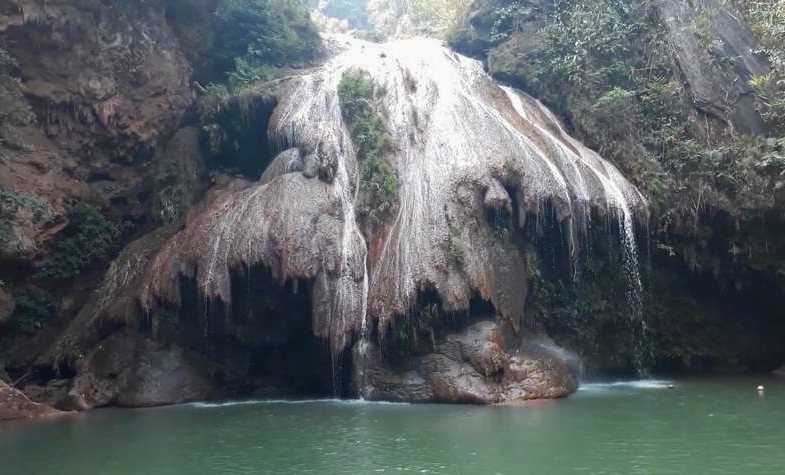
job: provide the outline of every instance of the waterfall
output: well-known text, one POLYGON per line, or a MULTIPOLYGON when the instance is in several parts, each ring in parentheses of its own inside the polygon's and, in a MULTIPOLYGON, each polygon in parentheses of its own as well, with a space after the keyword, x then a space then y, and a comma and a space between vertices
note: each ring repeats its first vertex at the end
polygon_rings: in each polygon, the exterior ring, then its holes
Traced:
POLYGON ((641 323, 641 284, 634 230, 635 217, 647 214, 647 202, 613 165, 569 136, 554 115, 538 101, 521 92, 497 84, 484 71, 479 62, 460 55, 433 39, 407 39, 378 45, 335 34, 325 39, 334 54, 319 67, 279 82, 278 103, 267 130, 272 142, 298 150, 306 161, 315 161, 330 171, 328 181, 288 172, 269 181, 227 191, 167 245, 157 258, 153 281, 144 287, 165 300, 177 300, 176 276, 185 273, 194 277, 205 296, 231 301, 227 275, 231 266, 266 264, 285 276, 315 279, 314 302, 315 333, 331 340, 334 352, 342 350, 356 335, 367 339, 373 317, 381 329, 396 315, 408 315, 422 287, 433 288, 448 311, 465 311, 476 294, 492 303, 500 315, 515 323, 523 315, 523 303, 508 297, 515 291, 499 290, 521 282, 503 282, 494 263, 495 238, 482 223, 484 196, 493 189, 499 199, 518 206, 519 217, 551 206, 559 223, 568 230, 571 256, 578 254, 593 209, 619 222, 631 319, 641 323), (344 72, 362 70, 378 87, 379 112, 394 143, 386 159, 396 171, 399 184, 396 212, 387 220, 373 264, 369 260, 369 246, 356 218, 360 189, 358 156, 340 109, 338 87, 344 72), (459 266, 450 262, 449 249, 452 242, 462 245, 463 257, 459 266))

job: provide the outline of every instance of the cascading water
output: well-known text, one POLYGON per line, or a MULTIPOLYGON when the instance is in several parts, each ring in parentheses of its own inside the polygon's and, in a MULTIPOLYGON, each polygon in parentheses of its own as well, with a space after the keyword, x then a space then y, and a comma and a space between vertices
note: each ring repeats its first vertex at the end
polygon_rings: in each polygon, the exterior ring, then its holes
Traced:
MULTIPOLYGON (((452 52, 437 40, 415 39, 376 44, 336 36, 328 39, 337 53, 317 69, 282 81, 268 132, 272 142, 297 151, 296 155, 327 170, 327 180, 293 173, 289 167, 268 182, 242 185, 221 194, 159 253, 143 302, 153 302, 153 296, 176 303, 178 275, 193 276, 204 295, 230 303, 229 271, 233 266, 263 264, 274 269, 278 276, 314 279, 314 333, 331 341, 333 351, 339 353, 357 336, 368 338, 372 319, 383 329, 395 315, 407 315, 422 288, 431 288, 441 297, 445 311, 466 311, 475 295, 484 298, 519 331, 524 300, 501 288, 510 285, 500 273, 494 237, 481 223, 484 206, 518 207, 518 216, 540 212, 548 202, 559 222, 568 228, 571 253, 576 256, 593 208, 618 221, 624 250, 624 270, 628 282, 631 319, 642 323, 640 294, 641 288, 634 232, 634 217, 646 215, 647 203, 614 166, 568 135, 550 111, 528 95, 500 86, 485 74, 480 63, 452 52), (356 215, 360 191, 358 157, 339 105, 338 86, 346 71, 363 71, 380 90, 379 109, 394 144, 385 158, 398 173, 397 210, 373 241, 380 243, 371 253, 370 236, 363 236, 356 215), (450 247, 461 246, 460 265, 450 258, 450 247)), ((510 260, 507 267, 526 266, 510 260)))

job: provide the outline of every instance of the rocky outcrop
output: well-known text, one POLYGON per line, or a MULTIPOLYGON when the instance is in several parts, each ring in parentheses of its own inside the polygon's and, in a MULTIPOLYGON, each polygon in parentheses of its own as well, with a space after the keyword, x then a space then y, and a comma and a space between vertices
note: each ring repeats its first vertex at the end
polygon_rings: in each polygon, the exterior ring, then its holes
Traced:
POLYGON ((763 131, 762 123, 754 104, 754 92, 749 82, 754 76, 766 75, 770 71, 767 62, 756 54, 757 45, 749 26, 740 18, 740 14, 714 0, 699 0, 694 6, 682 0, 660 0, 658 3, 660 14, 668 28, 668 37, 673 49, 682 80, 688 89, 694 104, 699 110, 719 118, 743 132, 756 134, 763 131), (721 58, 733 58, 726 62, 721 58))
POLYGON ((165 2, 139 2, 108 3, 95 0, 57 1, 18 0, 6 2, 0 17, 0 33, 10 54, 21 60, 17 72, 23 97, 36 118, 11 127, 19 147, 8 150, 6 160, 0 161, 0 186, 20 195, 34 197, 49 210, 45 220, 21 208, 14 220, 15 241, 3 243, 2 258, 27 260, 42 256, 53 235, 62 228, 68 206, 78 201, 99 203, 109 209, 113 216, 142 220, 147 208, 139 197, 144 196, 146 171, 138 165, 150 159, 161 138, 173 133, 192 97, 190 81, 191 69, 180 49, 177 35, 166 22, 165 2))
MULTIPOLYGON (((768 157, 782 154, 776 140, 763 137, 783 135, 769 120, 763 128, 758 112, 767 98, 755 97, 749 79, 769 73, 764 45, 756 44, 756 37, 765 39, 772 22, 762 21, 758 4, 743 2, 734 6, 711 0, 664 0, 628 3, 622 9, 613 1, 566 2, 539 1, 475 0, 450 43, 457 50, 482 60, 491 77, 529 92, 556 110, 579 139, 618 165, 652 202, 650 278, 650 293, 655 297, 642 308, 648 320, 651 359, 668 371, 691 369, 702 371, 744 360, 756 372, 781 362, 783 351, 778 343, 785 326, 771 318, 767 307, 782 299, 785 287, 777 271, 785 255, 781 242, 782 202, 776 172, 761 167, 768 157), (761 302, 758 308, 734 306, 738 302, 761 302), (733 185, 719 177, 733 175, 733 185), (686 162, 698 167, 686 171, 686 162), (756 251, 736 254, 742 248, 756 251)), ((633 332, 627 327, 626 299, 612 290, 612 270, 604 269, 567 292, 547 288, 552 274, 535 283, 534 300, 529 307, 529 316, 540 315, 548 322, 548 331, 559 343, 581 350, 588 365, 603 369, 619 368, 617 347, 599 341, 605 337, 617 342, 633 332), (569 329, 567 314, 579 316, 581 324, 569 329), (562 311, 554 311, 554 294, 565 300, 562 311)), ((590 260, 603 261, 612 254, 605 251, 590 260)))
POLYGON ((450 334, 442 341, 435 344, 433 351, 423 356, 409 357, 400 362, 384 364, 378 347, 371 343, 362 343, 354 349, 354 383, 359 394, 366 400, 383 400, 387 401, 490 404, 518 401, 564 397, 577 390, 577 376, 574 368, 570 368, 563 355, 551 347, 538 343, 522 341, 520 337, 503 330, 504 326, 490 321, 474 323, 460 332, 450 334))
MULTIPOLYGON (((653 4, 666 29, 664 33, 672 50, 680 79, 688 90, 695 108, 747 133, 759 133, 763 130, 760 118, 754 107, 754 96, 749 81, 752 77, 768 74, 769 66, 756 52, 757 46, 751 30, 738 12, 713 0, 701 0, 693 3, 682 0, 659 0, 653 4)), ((552 13, 554 6, 550 0, 531 0, 523 2, 511 2, 507 0, 476 0, 464 16, 459 26, 450 39, 451 45, 461 52, 486 59, 489 74, 504 81, 524 86, 539 95, 533 76, 538 66, 536 52, 548 18, 552 13), (503 13, 507 9, 513 14, 503 13)))
POLYGON ((0 380, 0 421, 19 419, 30 419, 56 416, 64 413, 45 405, 36 403, 32 401, 22 392, 12 387, 0 380))
POLYGON ((111 404, 130 407, 138 407, 168 405, 197 400, 205 400, 219 396, 220 392, 206 372, 206 366, 200 358, 178 347, 166 347, 142 336, 129 333, 119 333, 105 340, 81 362, 78 376, 73 381, 67 395, 56 405, 70 409, 84 410, 111 404))

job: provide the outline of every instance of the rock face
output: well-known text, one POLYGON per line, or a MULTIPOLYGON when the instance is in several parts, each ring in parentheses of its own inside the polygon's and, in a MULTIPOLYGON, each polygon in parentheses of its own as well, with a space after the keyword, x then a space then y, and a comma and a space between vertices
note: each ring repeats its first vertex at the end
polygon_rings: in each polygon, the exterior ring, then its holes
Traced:
MULTIPOLYGON (((689 91, 694 105, 701 112, 715 117, 743 132, 758 133, 762 131, 761 120, 754 108, 753 91, 749 84, 751 77, 768 74, 770 66, 756 53, 757 46, 751 30, 738 13, 713 0, 701 0, 694 2, 679 0, 658 0, 654 4, 667 30, 665 34, 673 50, 679 77, 689 91)), ((463 18, 459 27, 449 41, 459 51, 478 57, 486 56, 489 74, 510 83, 531 85, 530 76, 537 65, 527 63, 528 54, 535 48, 546 18, 555 6, 551 0, 530 0, 522 2, 511 2, 507 0, 476 0, 463 18), (500 9, 507 7, 530 13, 517 15, 513 24, 498 23, 500 9)))
POLYGON ((541 344, 523 341, 512 333, 507 334, 494 322, 485 321, 474 324, 457 333, 451 334, 435 346, 434 351, 423 356, 409 357, 400 362, 383 364, 378 347, 372 344, 361 344, 354 348, 355 385, 363 399, 392 401, 488 404, 536 399, 549 399, 567 396, 577 390, 577 377, 574 369, 570 368, 563 355, 552 348, 541 344))
POLYGON ((150 160, 160 140, 172 134, 193 98, 190 81, 191 68, 179 46, 179 39, 186 30, 183 26, 167 24, 166 1, 101 2, 97 0, 60 1, 12 0, 4 2, 0 15, 0 33, 4 46, 13 57, 20 58, 18 72, 17 111, 4 118, 1 130, 4 160, 0 160, 0 186, 19 195, 36 197, 38 205, 34 211, 22 206, 14 217, 11 237, 0 242, 0 257, 4 260, 33 260, 45 254, 50 240, 65 224, 67 207, 78 201, 92 202, 108 209, 113 217, 142 221, 147 210, 146 170, 140 164, 150 160))
POLYGON ((113 404, 121 406, 136 407, 167 405, 197 400, 205 400, 220 395, 205 371, 205 365, 200 363, 198 358, 177 347, 164 347, 151 340, 131 334, 118 334, 102 342, 82 363, 79 375, 75 378, 66 397, 58 406, 81 410, 113 404))
POLYGON ((29 419, 55 416, 63 413, 45 405, 36 403, 32 401, 22 392, 12 387, 0 380, 0 421, 18 419, 29 419))
POLYGON ((763 130, 760 118, 754 107, 754 93, 748 81, 754 76, 766 75, 769 71, 768 63, 754 53, 757 46, 751 30, 744 21, 739 21, 739 14, 730 10, 715 0, 701 0, 694 6, 680 0, 660 0, 658 4, 661 15, 668 29, 670 41, 673 46, 679 70, 697 108, 721 119, 744 132, 757 134, 763 130), (711 55, 734 59, 728 62, 718 61, 711 55))

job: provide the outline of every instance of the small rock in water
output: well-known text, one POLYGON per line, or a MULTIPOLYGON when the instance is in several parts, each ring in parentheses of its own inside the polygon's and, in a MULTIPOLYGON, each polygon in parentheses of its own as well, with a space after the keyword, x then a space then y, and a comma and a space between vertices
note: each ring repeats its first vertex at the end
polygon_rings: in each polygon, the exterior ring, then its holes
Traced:
POLYGON ((676 386, 672 384, 668 384, 667 388, 670 389, 674 389, 675 387, 676 386))
POLYGON ((758 393, 759 392, 763 392, 765 391, 765 387, 763 385, 759 385, 757 388, 758 393))

